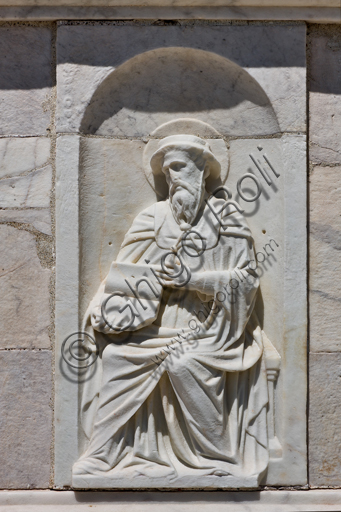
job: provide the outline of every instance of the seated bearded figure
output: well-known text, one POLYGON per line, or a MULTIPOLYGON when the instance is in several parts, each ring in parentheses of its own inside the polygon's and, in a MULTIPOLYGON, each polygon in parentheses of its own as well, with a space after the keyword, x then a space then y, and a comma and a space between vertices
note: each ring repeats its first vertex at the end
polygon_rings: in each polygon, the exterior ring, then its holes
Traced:
POLYGON ((84 389, 81 413, 86 444, 85 451, 73 468, 74 477, 130 478, 134 477, 161 478, 180 482, 184 478, 218 478, 227 485, 231 478, 240 480, 253 478, 257 485, 268 466, 267 424, 266 420, 268 397, 263 351, 262 332, 254 310, 259 284, 257 276, 250 268, 249 262, 255 259, 252 235, 236 203, 208 195, 205 184, 207 177, 220 178, 220 165, 205 140, 191 135, 174 135, 162 139, 150 162, 154 175, 164 175, 169 188, 169 198, 152 205, 138 215, 126 235, 117 258, 89 307, 86 315, 87 329, 93 333, 100 348, 99 367, 94 380, 89 380, 84 389), (132 280, 141 277, 137 283, 132 280))

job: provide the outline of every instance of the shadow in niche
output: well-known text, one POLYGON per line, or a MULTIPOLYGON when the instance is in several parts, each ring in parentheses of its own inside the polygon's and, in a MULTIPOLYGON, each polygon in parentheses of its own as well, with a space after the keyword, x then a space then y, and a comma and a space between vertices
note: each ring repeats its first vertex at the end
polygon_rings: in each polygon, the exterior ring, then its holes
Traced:
POLYGON ((113 71, 99 86, 94 93, 82 119, 80 131, 87 134, 116 135, 128 135, 130 130, 142 131, 144 136, 154 130, 159 124, 185 115, 208 122, 219 129, 219 124, 224 126, 224 131, 249 135, 253 133, 275 133, 279 131, 278 123, 269 99, 259 84, 240 66, 225 58, 210 52, 188 48, 171 47, 149 51, 132 58, 113 71), (226 111, 234 109, 233 115, 228 115, 226 111), (157 118, 160 113, 164 114, 162 119, 157 118), (171 114, 168 119, 165 114, 171 114))
MULTIPOLYGON (((259 321, 259 325, 263 331, 264 325, 264 301, 262 295, 261 286, 258 290, 257 295, 255 306, 254 305, 255 312, 259 321)), ((259 276, 258 272, 257 273, 259 276)))

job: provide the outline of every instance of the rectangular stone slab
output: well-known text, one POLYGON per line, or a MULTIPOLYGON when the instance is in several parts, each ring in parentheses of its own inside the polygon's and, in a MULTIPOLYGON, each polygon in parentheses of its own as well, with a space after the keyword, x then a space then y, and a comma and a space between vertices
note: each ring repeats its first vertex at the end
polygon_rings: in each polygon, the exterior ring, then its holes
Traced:
MULTIPOLYGON (((71 467, 83 450, 85 441, 77 416, 81 392, 76 373, 61 360, 62 345, 68 336, 81 330, 82 320, 89 303, 117 255, 124 236, 136 215, 157 201, 155 194, 145 178, 144 155, 147 142, 155 138, 154 126, 172 118, 167 109, 151 110, 146 117, 136 116, 133 111, 114 110, 113 122, 106 113, 111 104, 106 102, 116 82, 109 82, 130 57, 133 61, 144 49, 143 63, 148 66, 148 57, 154 58, 154 50, 172 50, 174 44, 190 46, 195 61, 197 51, 206 52, 214 67, 218 61, 224 68, 228 57, 230 66, 239 66, 240 74, 265 91, 269 100, 269 109, 264 111, 263 128, 258 130, 254 110, 236 111, 232 104, 224 104, 221 113, 212 109, 208 113, 193 111, 190 117, 211 123, 229 149, 230 167, 226 185, 243 209, 256 243, 264 306, 264 322, 262 327, 273 350, 269 355, 268 380, 280 373, 277 384, 268 384, 273 401, 268 413, 268 423, 274 430, 270 445, 270 462, 266 480, 236 481, 229 477, 178 481, 177 486, 184 488, 216 488, 257 487, 259 483, 271 485, 305 485, 307 481, 306 438, 306 163, 305 116, 305 27, 252 27, 252 33, 244 38, 246 26, 201 27, 85 26, 60 26, 58 40, 58 97, 60 130, 67 132, 57 140, 57 263, 56 436, 55 485, 59 487, 71 485, 80 488, 174 488, 168 479, 152 478, 144 480, 75 476, 71 483, 71 467), (256 201, 243 200, 237 184, 244 175, 252 173, 261 185, 261 197, 256 201), (258 38, 265 43, 267 36, 278 43, 278 50, 264 58, 261 45, 251 56, 250 49, 258 38), (91 117, 100 113, 104 121, 91 133, 91 117), (287 95, 288 90, 298 90, 297 102, 287 95), (269 187, 264 176, 264 167, 273 181, 269 187), (86 136, 79 136, 80 125, 85 126, 86 136), (89 112, 89 100, 95 92, 95 100, 89 112), (90 124, 81 124, 85 111, 90 124), (240 127, 238 133, 232 130, 238 122, 240 127), (151 28, 156 37, 149 36, 151 28)), ((242 192, 246 198, 255 193, 253 185, 244 178, 242 192)), ((186 117, 189 113, 179 108, 173 118, 186 117)), ((128 64, 128 77, 134 77, 137 68, 128 64)), ((184 55, 176 49, 174 67, 184 55)), ((194 72, 200 76, 201 67, 192 61, 194 72)))

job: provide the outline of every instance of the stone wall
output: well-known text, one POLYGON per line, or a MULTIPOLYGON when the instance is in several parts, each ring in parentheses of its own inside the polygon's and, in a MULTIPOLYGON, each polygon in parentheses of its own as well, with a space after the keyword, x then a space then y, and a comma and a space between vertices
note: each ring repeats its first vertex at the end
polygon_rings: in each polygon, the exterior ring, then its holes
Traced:
POLYGON ((341 125, 340 121, 341 107, 341 31, 339 26, 318 26, 313 25, 308 28, 309 83, 309 158, 310 162, 309 175, 309 264, 310 271, 309 286, 310 351, 309 392, 309 470, 311 486, 340 486, 341 453, 340 451, 341 417, 338 412, 339 402, 339 382, 341 375, 341 301, 341 289, 340 280, 336 278, 340 271, 340 260, 341 201, 340 197, 341 175, 341 125))
MULTIPOLYGON (((1 385, 0 406, 1 413, 0 430, 0 489, 45 489, 53 485, 53 378, 55 253, 54 248, 54 200, 56 77, 55 52, 56 23, 2 23, 0 30, 0 213, 1 266, 0 271, 0 379, 1 385)), ((341 415, 339 411, 341 382, 340 232, 341 228, 341 28, 335 25, 307 25, 307 48, 308 70, 307 98, 309 114, 309 393, 308 425, 309 429, 309 486, 314 487, 341 487, 341 415)))
POLYGON ((54 27, 50 24, 5 24, 0 27, 1 93, 0 134, 0 203, 1 277, 0 281, 1 379, 1 392, 0 455, 2 462, 0 473, 1 488, 15 489, 46 488, 50 484, 53 405, 53 376, 52 359, 54 327, 54 243, 51 219, 53 215, 53 182, 54 154, 53 124, 55 72, 53 42, 54 27))

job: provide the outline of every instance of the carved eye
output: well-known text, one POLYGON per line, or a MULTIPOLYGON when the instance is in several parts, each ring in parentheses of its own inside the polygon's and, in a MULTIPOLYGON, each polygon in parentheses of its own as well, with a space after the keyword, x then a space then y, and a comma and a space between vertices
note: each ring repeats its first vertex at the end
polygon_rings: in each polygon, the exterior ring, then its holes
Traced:
POLYGON ((185 167, 186 164, 182 162, 173 162, 170 166, 170 167, 173 171, 177 172, 181 171, 182 168, 185 167))

